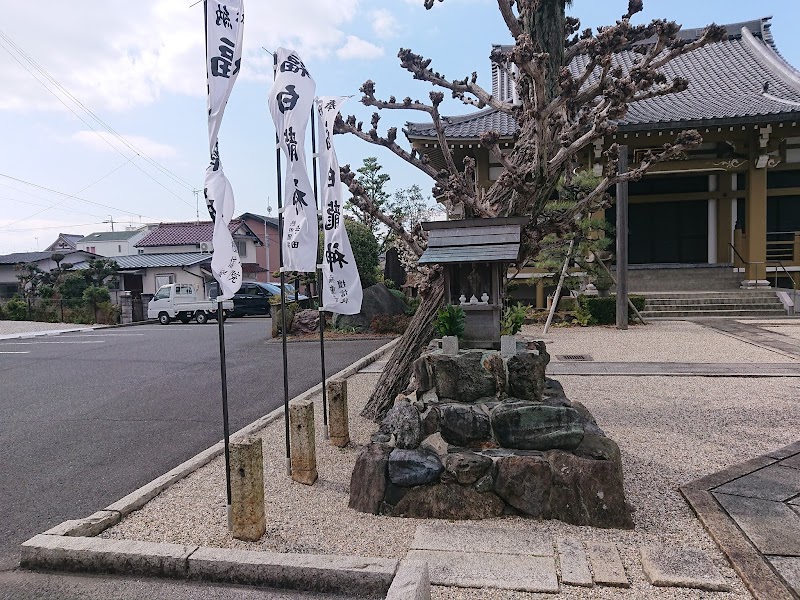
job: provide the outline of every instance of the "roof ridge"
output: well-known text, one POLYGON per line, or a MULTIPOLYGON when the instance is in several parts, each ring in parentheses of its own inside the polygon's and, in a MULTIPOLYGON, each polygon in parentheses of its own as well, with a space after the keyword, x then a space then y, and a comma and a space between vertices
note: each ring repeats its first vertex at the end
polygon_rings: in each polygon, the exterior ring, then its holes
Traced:
MULTIPOLYGON (((800 73, 791 66, 777 51, 774 45, 766 42, 762 43, 758 43, 754 34, 744 25, 741 29, 741 39, 748 50, 750 50, 755 59, 761 62, 768 69, 781 79, 788 85, 800 93, 800 73)), ((764 89, 764 95, 768 91, 764 89)))

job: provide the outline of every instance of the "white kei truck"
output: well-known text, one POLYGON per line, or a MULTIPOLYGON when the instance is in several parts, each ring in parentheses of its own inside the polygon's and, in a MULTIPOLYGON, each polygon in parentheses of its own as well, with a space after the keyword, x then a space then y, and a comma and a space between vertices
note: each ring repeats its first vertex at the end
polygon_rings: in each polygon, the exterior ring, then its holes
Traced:
MULTIPOLYGON (((174 318, 185 324, 194 319, 199 324, 205 324, 211 319, 217 319, 217 313, 218 305, 216 301, 205 299, 198 299, 195 286, 188 284, 170 284, 160 287, 148 304, 148 319, 157 319, 163 325, 168 325, 174 318)), ((223 304, 223 320, 233 311, 234 306, 232 300, 225 300, 223 304)))

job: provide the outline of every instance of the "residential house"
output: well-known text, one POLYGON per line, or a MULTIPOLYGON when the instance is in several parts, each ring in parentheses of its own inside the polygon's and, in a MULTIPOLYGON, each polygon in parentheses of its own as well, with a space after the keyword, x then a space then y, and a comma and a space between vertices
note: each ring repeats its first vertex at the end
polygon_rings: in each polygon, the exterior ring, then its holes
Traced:
POLYGON ((49 246, 43 250, 47 252, 65 252, 77 250, 77 242, 84 237, 82 234, 71 234, 59 233, 58 238, 49 246))
POLYGON ((60 250, 58 251, 16 253, 0 256, 0 298, 9 298, 20 292, 17 276, 18 272, 14 267, 19 264, 34 263, 43 271, 48 272, 58 267, 58 263, 52 259, 54 254, 60 254, 64 256, 61 266, 72 265, 77 268, 87 261, 98 257, 90 253, 74 250, 68 251, 60 250))
MULTIPOLYGON (((632 291, 637 291, 636 271, 654 273, 679 285, 713 280, 715 272, 724 274, 725 286, 737 287, 742 280, 748 285, 765 285, 776 277, 780 286, 792 285, 787 275, 800 270, 800 73, 780 56, 770 30, 771 17, 726 25, 728 34, 723 40, 677 58, 662 69, 669 80, 679 75, 689 80, 689 88, 681 93, 635 102, 618 125, 617 132, 585 149, 584 168, 602 169, 602 152, 614 143, 628 145, 631 165, 639 162, 644 153, 673 140, 681 129, 697 129, 703 137, 702 145, 681 158, 658 164, 640 181, 629 184, 629 257, 632 291)), ((466 155, 476 159, 478 185, 487 190, 503 170, 480 144, 482 133, 495 130, 501 137, 501 148, 511 149, 517 125, 512 117, 491 108, 445 119, 445 137, 458 165, 466 155)), ((413 147, 437 165, 444 164, 436 133, 430 123, 407 123, 405 132, 413 147)), ((494 65, 492 93, 510 101, 512 82, 507 72, 494 65)), ((617 55, 616 63, 629 70, 640 55, 632 48, 617 55)), ((568 66, 576 76, 586 63, 586 56, 579 56, 568 66)), ((686 29, 679 34, 687 41, 699 37, 702 29, 686 29)), ((537 304, 543 304, 542 283, 538 284, 537 304)), ((614 208, 606 212, 606 219, 615 223, 614 208)))
POLYGON ((119 266, 120 280, 120 290, 130 292, 133 297, 155 293, 162 285, 177 283, 191 284, 203 291, 203 297, 207 296, 207 283, 213 280, 210 267, 211 255, 207 253, 193 252, 174 252, 154 254, 136 254, 125 256, 113 257, 119 266))
POLYGON ((265 270, 256 275, 256 280, 263 282, 276 281, 272 274, 280 270, 280 244, 279 223, 278 219, 253 213, 245 212, 237 218, 247 224, 252 231, 256 231, 265 242, 263 246, 257 246, 255 250, 255 262, 265 270))
POLYGON ((77 249, 86 251, 106 257, 126 256, 136 253, 136 248, 133 246, 150 232, 150 227, 145 226, 143 227, 131 228, 120 231, 102 232, 95 232, 81 238, 77 243, 77 249))

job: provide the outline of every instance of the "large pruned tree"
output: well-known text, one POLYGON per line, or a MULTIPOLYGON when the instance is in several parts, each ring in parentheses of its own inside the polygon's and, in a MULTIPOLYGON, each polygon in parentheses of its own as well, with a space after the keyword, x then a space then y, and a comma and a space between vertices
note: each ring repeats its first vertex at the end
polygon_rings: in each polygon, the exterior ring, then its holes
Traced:
MULTIPOLYGON (((702 140, 696 130, 683 131, 657 152, 648 152, 624 174, 618 172, 618 144, 606 149, 604 170, 596 186, 573 197, 564 210, 544 212, 557 189, 567 181, 580 162, 579 154, 590 144, 613 133, 633 102, 684 91, 690 83, 680 76, 669 81, 660 69, 674 59, 724 37, 725 29, 712 23, 697 39, 681 39, 679 24, 664 19, 637 26, 630 19, 643 8, 642 0, 629 0, 627 12, 613 25, 580 32, 580 21, 565 14, 566 0, 497 0, 499 12, 513 40, 513 45, 494 48, 489 59, 512 74, 519 102, 509 102, 497 97, 479 85, 476 71, 464 78, 451 80, 430 68, 431 61, 407 49, 399 50, 400 65, 418 79, 433 84, 428 101, 376 97, 373 80, 362 85, 362 104, 381 110, 410 110, 427 114, 433 124, 445 169, 436 169, 427 155, 397 144, 397 129, 392 127, 382 136, 378 131, 380 112, 374 112, 368 131, 353 115, 337 119, 335 133, 348 133, 372 144, 383 146, 433 179, 433 196, 448 209, 460 207, 466 216, 480 218, 525 216, 529 219, 523 229, 522 264, 535 258, 548 238, 574 233, 583 218, 610 204, 609 188, 620 182, 639 179, 652 166, 697 146, 702 140), (445 135, 445 120, 438 110, 447 92, 465 104, 479 108, 490 107, 514 117, 518 126, 513 150, 501 153, 499 133, 492 131, 482 134, 481 143, 505 170, 484 194, 477 186, 474 159, 468 157, 458 166, 445 135), (633 47, 641 57, 627 70, 613 60, 616 53, 633 47)), ((362 415, 379 420, 409 383, 410 362, 416 358, 432 335, 432 320, 443 300, 443 284, 440 269, 427 268, 420 291, 423 300, 382 375, 362 415)), ((426 248, 426 233, 419 228, 409 231, 373 203, 349 166, 343 166, 341 176, 353 196, 351 202, 387 226, 418 257, 426 248)), ((431 8, 435 0, 424 0, 426 8, 431 8)))

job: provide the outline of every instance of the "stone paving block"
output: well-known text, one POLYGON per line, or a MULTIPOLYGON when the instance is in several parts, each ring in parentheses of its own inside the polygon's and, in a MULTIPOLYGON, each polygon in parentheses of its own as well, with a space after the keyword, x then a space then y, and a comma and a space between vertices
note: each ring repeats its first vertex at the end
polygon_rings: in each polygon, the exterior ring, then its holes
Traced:
POLYGON ((387 593, 385 600, 431 600, 431 586, 428 565, 424 562, 403 560, 400 567, 395 575, 390 588, 387 593))
POLYGON ((769 457, 770 456, 779 459, 783 459, 796 454, 800 454, 800 440, 799 440, 791 444, 783 447, 771 452, 767 453, 769 457))
POLYGON ((188 574, 190 578, 229 583, 259 585, 274 587, 383 597, 389 588, 399 562, 393 559, 330 555, 299 554, 236 550, 202 547, 191 555, 188 562, 188 574))
POLYGON ((420 550, 412 550, 407 554, 410 560, 427 562, 429 566, 431 584, 457 587, 488 588, 534 592, 559 592, 559 586, 553 556, 544 557, 502 554, 451 552, 420 550))
POLYGON ((602 585, 629 588, 629 583, 619 553, 615 544, 611 543, 591 542, 586 544, 587 552, 592 568, 594 576, 594 580, 597 585, 602 585))
POLYGON ((79 537, 93 537, 98 535, 106 529, 115 525, 122 519, 119 512, 101 510, 83 519, 69 520, 63 522, 44 532, 45 535, 55 535, 79 537))
POLYGON ((739 497, 715 492, 714 496, 736 523, 745 533, 758 550, 764 554, 787 556, 800 556, 800 516, 796 513, 786 504, 760 499, 739 497))
POLYGON ((794 468, 795 469, 800 469, 800 454, 796 454, 790 457, 783 460, 779 463, 781 466, 794 468))
POLYGON ((196 550, 198 546, 186 546, 168 543, 160 543, 126 540, 114 540, 91 537, 76 537, 45 535, 37 535, 23 543, 21 547, 21 567, 30 568, 151 575, 174 577, 185 577, 187 569, 187 560, 190 554, 196 550))
POLYGON ((562 584, 586 587, 593 587, 593 580, 591 572, 589 568, 588 560, 581 541, 576 538, 559 538, 557 541, 562 584))
POLYGON ((688 483, 685 487, 708 490, 727 483, 737 478, 741 477, 759 469, 775 463, 776 459, 766 456, 760 456, 745 462, 731 466, 721 471, 716 472, 688 483))
POLYGON ((790 587, 794 593, 800 596, 800 558, 796 557, 788 557, 768 556, 768 560, 778 572, 783 579, 790 587))
POLYGON ((654 545, 640 549, 643 570, 649 582, 654 586, 671 587, 682 587, 714 591, 729 591, 730 587, 709 558, 701 551, 693 548, 679 547, 669 547, 661 545, 654 545))
POLYGON ((418 526, 410 548, 418 550, 454 551, 460 552, 466 549, 473 551, 500 554, 515 554, 535 556, 554 556, 554 551, 552 541, 523 530, 478 527, 466 525, 427 523, 418 526))
POLYGON ((714 489, 715 492, 746 497, 777 501, 784 501, 800 493, 800 470, 778 464, 774 464, 729 482, 714 489))

